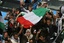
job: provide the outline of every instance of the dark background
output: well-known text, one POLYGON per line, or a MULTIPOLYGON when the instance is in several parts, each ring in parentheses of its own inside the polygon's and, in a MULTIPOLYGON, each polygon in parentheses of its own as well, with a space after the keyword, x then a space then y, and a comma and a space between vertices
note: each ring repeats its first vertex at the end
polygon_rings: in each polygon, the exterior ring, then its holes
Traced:
MULTIPOLYGON (((0 5, 0 10, 3 11, 7 11, 14 7, 14 8, 18 8, 20 5, 20 0, 18 1, 19 0, 0 0, 0 3, 2 1, 2 3, 0 5)), ((49 8, 57 10, 59 10, 60 6, 64 5, 64 1, 54 0, 48 0, 50 1, 46 0, 42 0, 45 1, 47 1, 49 5, 49 8)))

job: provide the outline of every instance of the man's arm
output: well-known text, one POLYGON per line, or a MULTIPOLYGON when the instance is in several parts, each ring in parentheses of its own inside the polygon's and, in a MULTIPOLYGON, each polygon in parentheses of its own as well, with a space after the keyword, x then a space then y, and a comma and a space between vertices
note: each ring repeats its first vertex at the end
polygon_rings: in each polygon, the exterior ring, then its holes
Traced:
POLYGON ((23 25, 21 25, 21 28, 18 34, 19 36, 21 34, 23 29, 23 25))

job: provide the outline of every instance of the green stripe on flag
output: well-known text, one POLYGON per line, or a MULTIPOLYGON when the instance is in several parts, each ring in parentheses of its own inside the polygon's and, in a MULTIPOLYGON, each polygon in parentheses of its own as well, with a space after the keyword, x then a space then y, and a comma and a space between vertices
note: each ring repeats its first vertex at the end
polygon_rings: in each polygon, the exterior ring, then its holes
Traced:
POLYGON ((0 22, 0 29, 4 30, 5 28, 5 27, 4 23, 0 22))
POLYGON ((39 7, 41 8, 38 8, 35 10, 32 11, 38 16, 41 17, 42 16, 43 17, 46 13, 47 12, 51 11, 50 10, 45 8, 39 7))

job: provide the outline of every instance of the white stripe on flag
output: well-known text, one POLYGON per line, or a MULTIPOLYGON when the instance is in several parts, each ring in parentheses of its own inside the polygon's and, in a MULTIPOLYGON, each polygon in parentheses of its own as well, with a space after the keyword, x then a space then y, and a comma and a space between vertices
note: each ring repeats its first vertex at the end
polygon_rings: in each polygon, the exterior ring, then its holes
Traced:
POLYGON ((35 14, 32 12, 28 13, 25 13, 27 14, 23 16, 24 18, 34 24, 38 23, 41 19, 42 17, 43 16, 40 17, 35 14))

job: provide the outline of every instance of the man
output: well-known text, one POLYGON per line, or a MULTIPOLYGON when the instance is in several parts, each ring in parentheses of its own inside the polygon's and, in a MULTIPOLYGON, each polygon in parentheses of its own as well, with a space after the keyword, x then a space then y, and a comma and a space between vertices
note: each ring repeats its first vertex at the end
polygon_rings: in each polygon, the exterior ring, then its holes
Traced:
POLYGON ((14 33, 14 34, 11 39, 11 42, 14 43, 20 43, 20 40, 17 34, 18 33, 14 33))
POLYGON ((31 12, 33 10, 32 5, 28 5, 27 10, 25 10, 27 14, 28 13, 31 12))
POLYGON ((32 34, 30 29, 27 29, 25 35, 29 43, 29 40, 33 38, 33 34, 32 34))
POLYGON ((25 12, 25 11, 27 8, 28 4, 23 1, 25 0, 20 0, 20 6, 21 12, 25 12))
POLYGON ((47 39, 49 42, 49 43, 53 43, 51 42, 55 39, 57 31, 57 27, 51 23, 51 19, 47 19, 46 21, 46 25, 47 24, 45 28, 46 28, 48 33, 46 34, 48 34, 47 39))
POLYGON ((42 2, 42 5, 41 6, 45 8, 49 7, 48 6, 47 2, 42 2))
POLYGON ((3 43, 9 43, 10 42, 11 43, 11 41, 9 37, 8 32, 4 32, 3 37, 3 43))
POLYGON ((58 34, 59 34, 59 32, 62 32, 61 35, 60 34, 58 38, 61 38, 62 40, 58 39, 57 40, 61 40, 57 42, 61 42, 62 41, 62 43, 64 43, 64 26, 63 25, 64 25, 63 21, 64 22, 64 6, 62 6, 60 7, 60 14, 59 14, 61 17, 60 17, 60 20, 58 21, 58 26, 59 28, 58 28, 58 34), (63 40, 63 41, 62 41, 63 40))
POLYGON ((41 33, 37 42, 38 43, 46 43, 45 38, 44 34, 43 36, 41 33))

